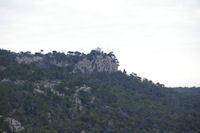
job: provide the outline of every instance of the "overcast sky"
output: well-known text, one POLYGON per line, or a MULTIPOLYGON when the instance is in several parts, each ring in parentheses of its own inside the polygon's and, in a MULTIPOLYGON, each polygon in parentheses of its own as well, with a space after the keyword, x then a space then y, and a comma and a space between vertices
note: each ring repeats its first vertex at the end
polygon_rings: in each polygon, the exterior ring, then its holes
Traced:
POLYGON ((106 52, 114 51, 120 63, 120 69, 126 69, 128 73, 134 72, 141 76, 149 79, 155 82, 159 82, 169 86, 200 86, 200 0, 0 0, 0 48, 2 48, 18 52, 21 51, 29 51, 36 52, 42 49, 46 52, 54 50, 65 52, 70 51, 78 51, 87 53, 98 46, 106 52))

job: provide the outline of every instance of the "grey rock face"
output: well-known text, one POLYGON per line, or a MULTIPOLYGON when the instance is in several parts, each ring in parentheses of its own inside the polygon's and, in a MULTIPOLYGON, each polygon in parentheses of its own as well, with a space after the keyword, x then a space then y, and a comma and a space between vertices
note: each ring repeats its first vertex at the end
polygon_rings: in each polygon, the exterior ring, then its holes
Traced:
POLYGON ((46 94, 47 90, 49 90, 54 94, 58 96, 64 97, 66 95, 63 93, 61 93, 55 89, 55 86, 61 83, 60 82, 59 80, 54 80, 56 81, 41 81, 37 83, 34 84, 35 88, 34 91, 36 91, 38 93, 42 94, 46 94))
POLYGON ((108 73, 112 72, 116 72, 118 70, 118 66, 113 60, 111 57, 107 56, 98 55, 97 57, 91 60, 91 61, 85 58, 84 59, 80 61, 76 64, 74 69, 73 72, 89 73, 98 72, 108 72, 108 73))
POLYGON ((116 63, 116 60, 114 56, 101 52, 96 51, 95 53, 91 53, 86 55, 62 55, 61 57, 58 55, 44 55, 40 56, 34 55, 25 55, 16 57, 16 61, 19 63, 23 63, 27 64, 36 63, 37 66, 41 68, 48 69, 52 67, 53 66, 62 67, 60 68, 68 67, 70 70, 70 72, 79 73, 85 73, 104 72, 109 72, 107 73, 116 72, 118 69, 118 63, 116 63))
POLYGON ((76 73, 77 72, 86 73, 90 73, 94 71, 94 68, 91 66, 93 66, 91 61, 85 58, 86 59, 84 59, 80 61, 76 64, 74 70, 72 71, 76 73))
MULTIPOLYGON (((82 104, 81 99, 79 99, 79 92, 82 91, 87 92, 91 92, 89 91, 93 88, 89 87, 88 87, 84 85, 85 86, 79 87, 77 85, 75 93, 73 97, 74 97, 75 105, 76 103, 76 108, 80 111, 84 110, 83 109, 83 105, 82 104)), ((95 98, 91 100, 93 101, 91 102, 94 102, 95 98)))
POLYGON ((12 80, 8 79, 5 78, 0 81, 2 82, 12 82, 10 81, 12 80))
MULTIPOLYGON (((20 64, 22 63, 27 64, 35 63, 40 67, 44 67, 48 65, 48 63, 47 65, 45 61, 47 60, 45 58, 38 56, 31 55, 33 56, 28 56, 16 57, 16 61, 20 64)), ((53 65, 57 66, 58 67, 66 67, 70 64, 68 62, 62 61, 58 61, 53 58, 52 57, 49 61, 50 64, 53 65)))
POLYGON ((50 63, 51 64, 52 64, 58 67, 65 67, 69 66, 69 63, 67 62, 61 61, 59 62, 55 60, 51 60, 50 63))
POLYGON ((38 89, 33 89, 37 92, 42 94, 46 93, 42 90, 38 89))
POLYGON ((12 118, 9 117, 4 120, 7 121, 9 124, 9 129, 10 127, 11 131, 15 133, 20 131, 24 129, 24 128, 19 121, 16 120, 12 118))
POLYGON ((25 56, 21 57, 16 57, 16 61, 20 64, 22 63, 29 64, 36 62, 39 62, 43 60, 43 58, 38 56, 34 56, 28 57, 29 56, 25 56))
POLYGON ((66 95, 62 93, 60 93, 60 92, 53 89, 50 89, 50 91, 54 94, 58 96, 63 97, 66 95))

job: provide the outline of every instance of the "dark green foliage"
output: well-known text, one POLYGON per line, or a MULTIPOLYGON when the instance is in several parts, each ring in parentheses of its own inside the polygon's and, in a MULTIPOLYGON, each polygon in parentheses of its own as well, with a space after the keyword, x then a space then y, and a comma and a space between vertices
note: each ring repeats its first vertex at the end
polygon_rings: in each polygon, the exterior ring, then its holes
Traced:
POLYGON ((9 123, 4 121, 5 118, 3 117, 1 118, 0 119, 0 133, 3 133, 3 131, 7 131, 7 133, 11 133, 11 131, 9 127, 9 123))
MULTIPOLYGON (((134 73, 128 75, 124 72, 119 71, 114 73, 95 73, 88 75, 71 73, 72 66, 63 68, 51 67, 45 69, 33 64, 17 64, 15 60, 15 54, 4 50, 0 50, 0 66, 4 66, 7 70, 0 70, 0 113, 3 117, 0 118, 0 132, 5 131, 10 132, 9 125, 3 120, 7 117, 11 117, 21 122, 25 129, 19 133, 79 133, 82 131, 86 131, 86 133, 168 133, 198 133, 200 130, 200 92, 199 88, 167 88, 158 83, 156 84, 146 79, 142 79, 134 73), (91 89, 87 91, 83 90, 76 91, 81 87, 90 87, 91 89), (56 84, 52 87, 48 88, 44 86, 52 82, 56 84), (56 91, 64 95, 65 96, 60 96, 55 93, 52 93, 52 88, 56 91), (34 89, 41 89, 44 93, 39 93, 34 89), (75 99, 81 100, 81 105, 76 103, 75 99), (44 81, 44 84, 39 87, 36 85, 44 81)), ((69 61, 70 60, 75 62, 86 55, 78 52, 71 52, 67 55, 55 51, 52 53, 47 54, 45 58, 49 58, 53 55, 56 55, 55 60, 69 61)), ((88 57, 92 59, 94 54, 103 54, 98 51, 92 51, 88 57)), ((30 53, 21 53, 21 56, 25 55, 30 55, 30 53)), ((111 52, 109 56, 115 57, 111 52)), ((37 54, 39 56, 43 56, 45 55, 37 54)))

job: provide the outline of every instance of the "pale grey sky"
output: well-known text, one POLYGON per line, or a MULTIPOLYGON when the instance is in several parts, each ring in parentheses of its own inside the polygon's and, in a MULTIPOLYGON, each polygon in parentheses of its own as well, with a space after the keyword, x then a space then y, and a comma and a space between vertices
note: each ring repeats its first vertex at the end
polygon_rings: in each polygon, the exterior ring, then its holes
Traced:
POLYGON ((0 48, 8 49, 14 51, 30 51, 34 52, 42 49, 46 52, 54 50, 66 52, 70 50, 75 51, 87 52, 99 46, 106 52, 113 51, 119 60, 121 69, 125 68, 129 73, 134 72, 141 76, 157 82, 163 83, 167 86, 200 86, 200 0, 110 0, 0 0, 0 48))

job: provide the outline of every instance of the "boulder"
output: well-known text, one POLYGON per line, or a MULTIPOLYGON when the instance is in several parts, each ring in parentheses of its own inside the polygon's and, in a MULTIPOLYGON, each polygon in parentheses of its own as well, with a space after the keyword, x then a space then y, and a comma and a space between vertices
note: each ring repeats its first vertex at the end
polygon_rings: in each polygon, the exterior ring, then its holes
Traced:
POLYGON ((9 127, 11 131, 15 133, 23 130, 24 128, 19 121, 18 121, 14 119, 9 117, 4 120, 9 123, 9 127))

